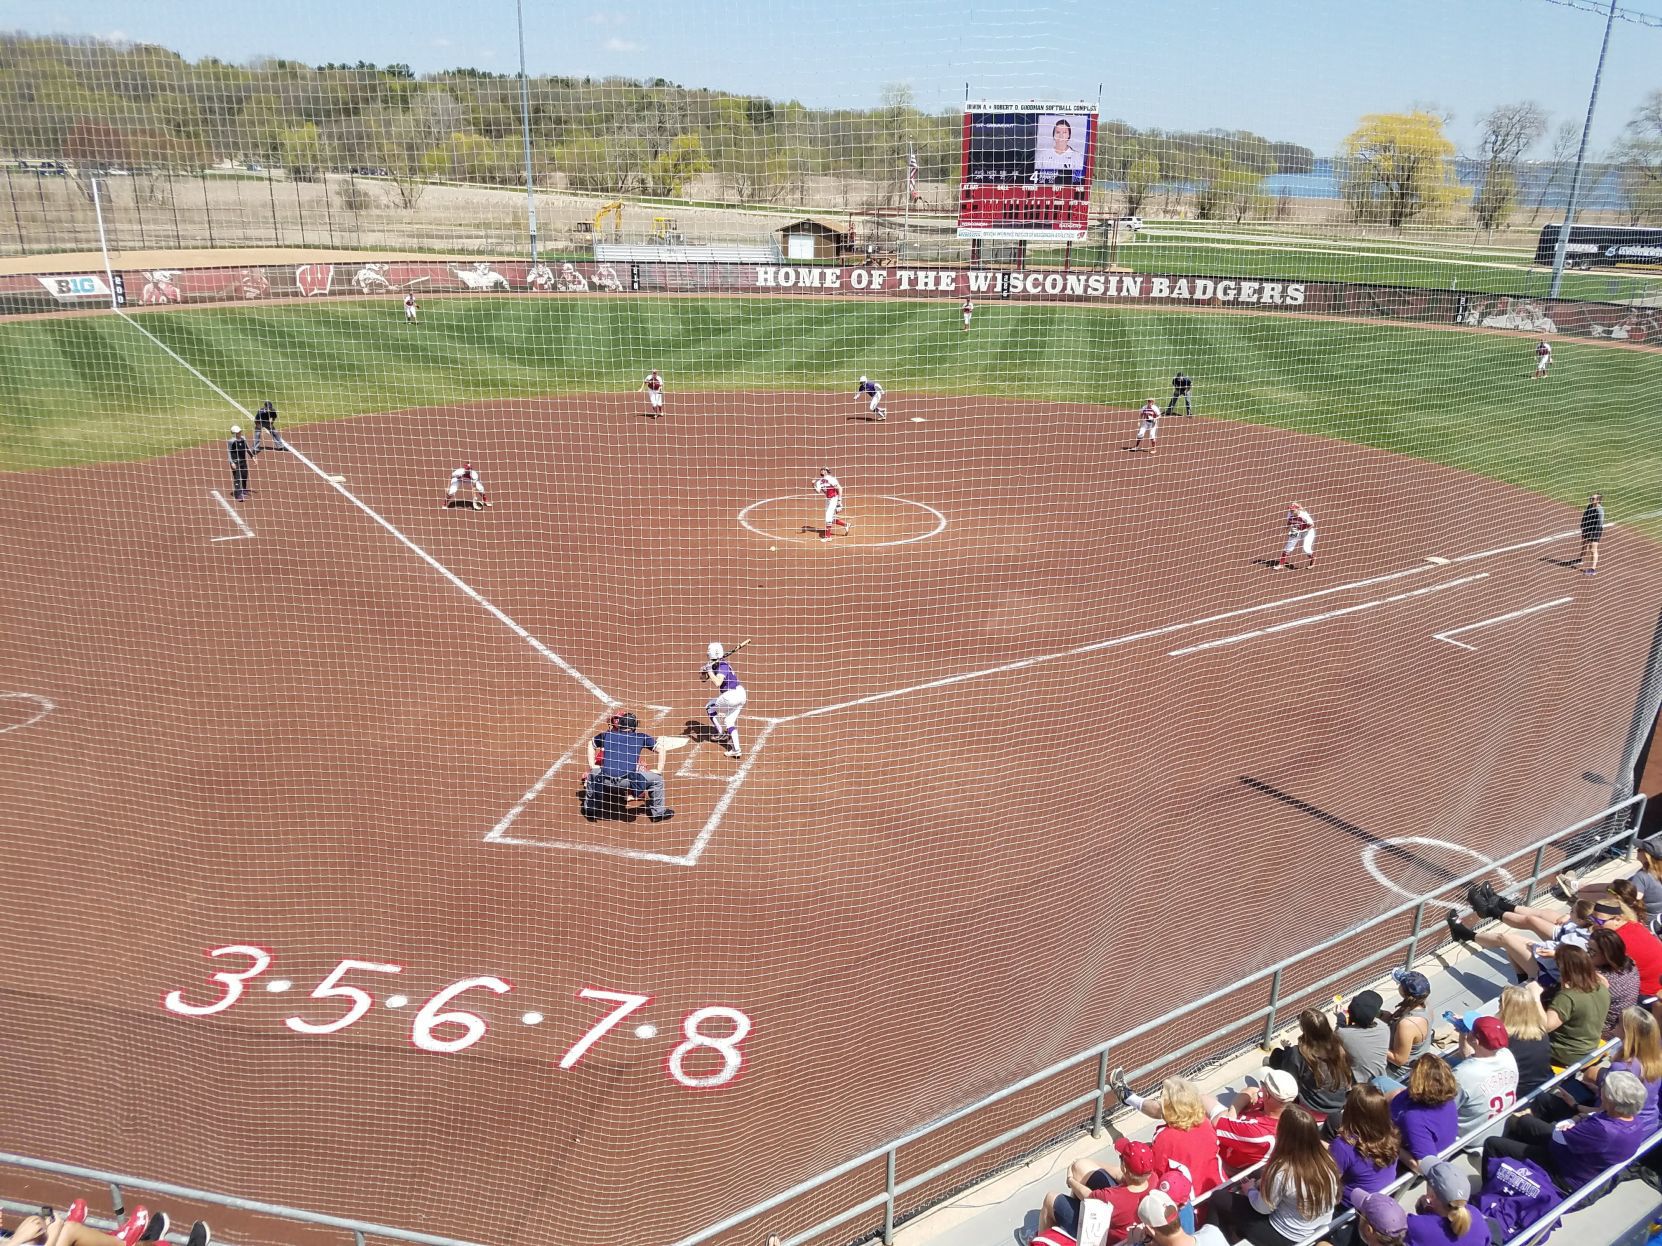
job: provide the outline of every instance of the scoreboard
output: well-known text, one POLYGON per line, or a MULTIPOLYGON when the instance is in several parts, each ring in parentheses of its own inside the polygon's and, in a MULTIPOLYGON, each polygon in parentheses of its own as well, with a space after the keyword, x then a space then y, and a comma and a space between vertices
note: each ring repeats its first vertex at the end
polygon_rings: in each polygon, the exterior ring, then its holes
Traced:
POLYGON ((962 170, 957 236, 970 239, 1083 241, 1087 238, 1098 110, 1095 104, 1027 101, 1022 103, 967 103, 963 117, 962 170))

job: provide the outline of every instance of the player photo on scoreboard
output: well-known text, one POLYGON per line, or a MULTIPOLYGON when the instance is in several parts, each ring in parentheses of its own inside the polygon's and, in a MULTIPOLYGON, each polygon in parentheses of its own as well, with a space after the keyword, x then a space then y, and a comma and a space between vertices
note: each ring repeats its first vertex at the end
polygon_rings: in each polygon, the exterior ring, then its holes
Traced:
POLYGON ((1040 115, 1036 118, 1032 181, 1042 184, 1061 184, 1078 183, 1085 178, 1089 115, 1049 113, 1040 115))

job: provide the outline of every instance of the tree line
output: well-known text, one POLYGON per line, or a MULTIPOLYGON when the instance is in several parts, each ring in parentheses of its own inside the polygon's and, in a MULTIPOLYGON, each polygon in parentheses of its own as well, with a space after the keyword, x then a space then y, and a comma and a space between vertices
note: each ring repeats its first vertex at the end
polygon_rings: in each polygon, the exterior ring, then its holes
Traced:
MULTIPOLYGON (((525 175, 518 78, 470 68, 417 76, 409 66, 271 60, 239 66, 208 57, 193 63, 162 47, 16 34, 0 36, 0 150, 17 159, 63 159, 79 167, 193 171, 232 161, 278 166, 297 180, 315 180, 325 172, 370 171, 389 180, 402 207, 413 207, 427 183, 442 180, 519 186, 525 175)), ((651 80, 542 76, 529 83, 534 173, 542 185, 555 173, 575 189, 617 195, 680 196, 697 177, 700 195, 744 203, 807 202, 809 179, 835 178, 860 189, 863 207, 901 202, 907 158, 915 153, 922 183, 954 185, 961 169, 961 115, 920 110, 906 86, 885 86, 874 109, 826 109, 651 80)), ((1462 157, 1446 134, 1448 118, 1424 110, 1366 117, 1337 154, 1341 194, 1356 220, 1394 225, 1470 218, 1485 229, 1501 227, 1560 180, 1523 189, 1519 168, 1545 142, 1550 122, 1538 105, 1501 105, 1483 118, 1478 149, 1462 157), (1457 175, 1461 160, 1480 169, 1475 189, 1457 175)), ((1275 173, 1309 173, 1316 161, 1312 149, 1245 131, 1140 129, 1106 118, 1099 124, 1097 176, 1105 209, 1144 212, 1156 191, 1177 192, 1198 218, 1238 220, 1271 216, 1278 208, 1265 183, 1275 173)), ((1616 163, 1634 220, 1662 220, 1662 90, 1642 104, 1610 161, 1616 163)), ((1552 138, 1550 165, 1563 170, 1574 153, 1574 125, 1565 122, 1552 138)))

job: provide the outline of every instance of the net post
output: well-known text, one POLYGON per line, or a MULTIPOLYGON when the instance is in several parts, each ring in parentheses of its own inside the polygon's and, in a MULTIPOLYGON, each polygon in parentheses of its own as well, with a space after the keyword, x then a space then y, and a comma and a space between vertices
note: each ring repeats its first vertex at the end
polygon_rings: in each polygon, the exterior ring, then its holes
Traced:
POLYGON ((881 1237, 886 1246, 892 1246, 894 1235, 896 1186, 896 1149, 892 1146, 885 1152, 885 1189, 884 1222, 881 1237))
POLYGON ((1282 986, 1283 968, 1277 967, 1273 973, 1267 1012, 1260 1047, 1267 1049, 1274 1033, 1282 986))
POLYGON ((1108 1083, 1110 1048, 1104 1047, 1099 1054, 1097 1064, 1097 1079, 1096 1102, 1091 1129, 1091 1133, 1094 1138, 1102 1138, 1105 1125, 1105 1105, 1108 1083))
POLYGON ((530 261, 534 266, 538 261, 538 229, 534 189, 533 154, 529 115, 529 91, 526 71, 523 12, 523 0, 516 0, 516 13, 518 36, 519 71, 527 203, 527 215, 530 261))
POLYGON ((1405 954, 1404 968, 1411 968, 1417 958, 1419 941, 1423 931, 1423 923, 1426 905, 1426 901, 1422 898, 1415 907, 1410 940, 1405 954))
POLYGON ((1610 0, 1600 53, 1591 90, 1563 225, 1556 241, 1552 274, 1548 297, 1554 299, 1559 296, 1570 233, 1574 224, 1584 172, 1585 157, 1613 24, 1617 9, 1617 0, 1610 0))
POLYGON ((119 306, 117 299, 108 243, 98 176, 94 175, 89 178, 91 185, 92 197, 99 237, 100 249, 103 260, 109 292, 111 311, 118 310, 119 306))

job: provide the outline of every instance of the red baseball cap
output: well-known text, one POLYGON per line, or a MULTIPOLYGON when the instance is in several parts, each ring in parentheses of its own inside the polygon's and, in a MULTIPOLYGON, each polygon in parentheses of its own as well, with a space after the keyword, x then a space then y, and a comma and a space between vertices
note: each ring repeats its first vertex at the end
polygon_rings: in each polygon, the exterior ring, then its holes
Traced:
POLYGON ((1189 1201, 1192 1194, 1192 1185, 1188 1177, 1179 1169, 1174 1167, 1161 1174, 1153 1189, 1168 1194, 1174 1203, 1181 1205, 1189 1201))
POLYGON ((1121 1138, 1115 1142, 1115 1149, 1121 1157, 1128 1175, 1153 1176, 1155 1169, 1155 1156, 1152 1147, 1146 1143, 1121 1138))
POLYGON ((1485 1015, 1477 1019, 1471 1028, 1471 1032, 1478 1042, 1488 1048, 1495 1050, 1506 1049, 1509 1044, 1509 1036, 1503 1024, 1497 1017, 1485 1015))

